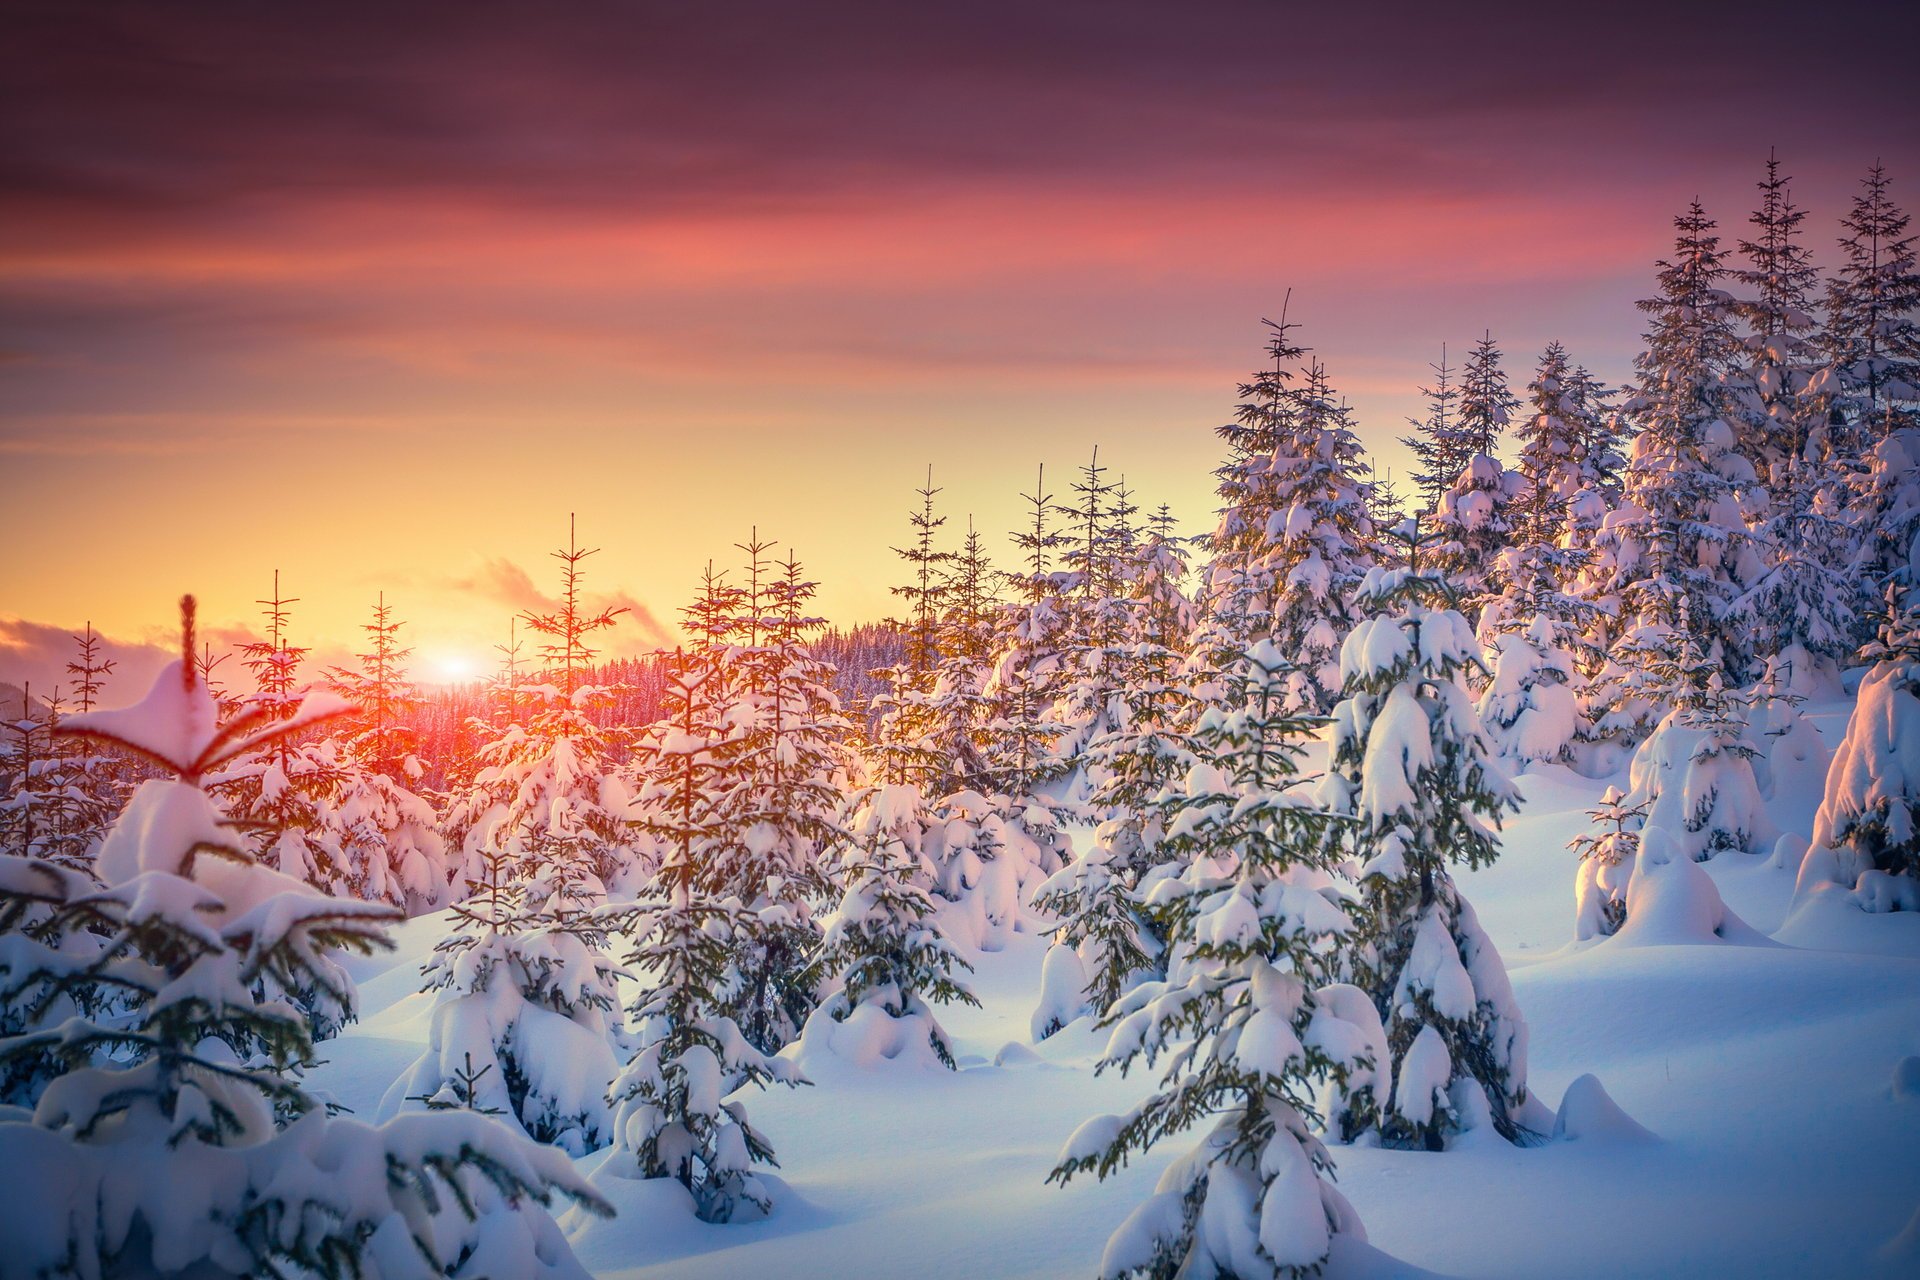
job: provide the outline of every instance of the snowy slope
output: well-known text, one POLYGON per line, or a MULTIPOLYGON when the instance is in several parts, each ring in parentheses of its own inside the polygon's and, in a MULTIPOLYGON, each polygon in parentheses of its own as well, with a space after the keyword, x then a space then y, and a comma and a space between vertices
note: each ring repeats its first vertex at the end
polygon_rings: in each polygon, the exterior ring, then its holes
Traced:
MULTIPOLYGON (((1381 1251, 1424 1269, 1457 1276, 1920 1275, 1920 1111, 1920 1046, 1920 957, 1759 945, 1571 946, 1573 859, 1564 847, 1605 785, 1550 766, 1519 780, 1526 806, 1509 825, 1506 855, 1460 882, 1506 959, 1532 1031, 1532 1082, 1549 1108, 1588 1072, 1652 1138, 1578 1107, 1577 1138, 1523 1150, 1495 1142, 1444 1153, 1336 1149, 1340 1182, 1381 1251), (1905 1230, 1904 1248, 1880 1252, 1905 1230)), ((1023 935, 1004 952, 970 955, 982 1008, 942 1012, 962 1060, 959 1073, 905 1066, 817 1071, 813 1087, 754 1097, 752 1115, 780 1152, 775 1212, 762 1222, 708 1227, 672 1203, 678 1188, 623 1181, 605 1153, 582 1161, 622 1211, 613 1223, 567 1219, 580 1258, 598 1275, 643 1277, 986 1277, 1090 1277, 1109 1234, 1184 1145, 1171 1141, 1110 1182, 1045 1183, 1064 1140, 1086 1116, 1127 1108, 1147 1081, 1093 1075, 1102 1037, 1081 1023, 1036 1047, 1027 1041, 1044 943, 1023 935)), ((363 1022, 332 1043, 316 1083, 366 1113, 425 1040, 426 998, 413 994, 415 968, 443 927, 432 917, 406 926, 399 954, 359 963, 363 1022)), ((1794 876, 1759 859, 1725 855, 1706 865, 1731 908, 1759 929, 1783 919, 1794 876)), ((1786 830, 1808 831, 1818 787, 1781 796, 1773 816, 1786 830)), ((1369 1256, 1336 1258, 1336 1274, 1413 1274, 1369 1256)), ((1845 706, 1814 708, 1822 732, 1837 739, 1845 706)))

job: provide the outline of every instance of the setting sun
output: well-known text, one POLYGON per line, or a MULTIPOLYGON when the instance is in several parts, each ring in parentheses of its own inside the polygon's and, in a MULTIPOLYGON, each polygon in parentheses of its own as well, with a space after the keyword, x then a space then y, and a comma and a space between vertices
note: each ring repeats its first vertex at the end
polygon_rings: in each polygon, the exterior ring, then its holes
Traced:
POLYGON ((425 654, 423 664, 431 682, 446 684, 462 684, 472 682, 480 677, 480 668, 477 661, 465 654, 452 652, 425 654))

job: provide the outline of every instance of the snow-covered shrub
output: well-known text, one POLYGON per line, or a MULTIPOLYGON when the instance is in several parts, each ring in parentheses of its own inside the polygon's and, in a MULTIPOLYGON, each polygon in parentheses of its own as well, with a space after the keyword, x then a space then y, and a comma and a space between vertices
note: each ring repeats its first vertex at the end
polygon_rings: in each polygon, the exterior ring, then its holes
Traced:
MULTIPOLYGON (((140 705, 78 717, 67 728, 132 751, 173 775, 144 782, 101 847, 99 892, 46 863, 7 860, 0 867, 0 920, 18 921, 28 901, 59 923, 43 938, 85 932, 104 941, 92 956, 41 946, 33 964, 10 972, 7 985, 34 1001, 61 1003, 75 1015, 59 1026, 7 1027, 0 1062, 48 1064, 30 1107, 0 1116, 0 1167, 35 1175, 13 1181, 0 1214, 9 1270, 24 1274, 381 1277, 493 1274, 584 1276, 543 1207, 557 1190, 600 1212, 606 1207, 563 1158, 479 1114, 417 1116, 376 1127, 333 1116, 298 1084, 314 1045, 300 1010, 260 991, 330 989, 336 1004, 350 1003, 327 950, 387 946, 383 925, 399 916, 390 905, 335 900, 253 860, 201 782, 218 765, 346 708, 336 700, 312 697, 277 722, 262 703, 226 725, 190 661, 166 666, 140 705)), ((185 652, 192 654, 190 598, 185 652)), ((21 957, 8 933, 5 956, 21 957)))
POLYGON ((1825 794, 1816 813, 1810 849, 1802 863, 1796 888, 1796 903, 1830 887, 1863 911, 1920 911, 1920 767, 1920 626, 1909 595, 1898 608, 1890 608, 1878 639, 1866 652, 1876 663, 1862 681, 1845 733, 1827 772, 1825 794))
POLYGON ((1492 677, 1477 707, 1497 751, 1523 768, 1531 762, 1562 763, 1572 759, 1571 745, 1581 725, 1577 700, 1571 682, 1574 674, 1570 655, 1557 644, 1554 626, 1550 618, 1537 616, 1522 630, 1508 631, 1498 637, 1492 677))
POLYGON ((1729 943, 1748 945, 1770 945, 1766 937, 1750 927, 1726 906, 1712 878, 1687 854, 1681 841, 1667 828, 1650 825, 1643 831, 1627 893, 1624 922, 1607 944, 1611 946, 1654 946, 1729 943))
POLYGON ((454 907, 455 931, 439 943, 425 969, 426 989, 435 993, 427 1050, 389 1089, 381 1111, 392 1116, 412 1104, 434 1108, 455 1104, 506 1116, 533 1138, 577 1155, 608 1145, 614 1134, 607 1092, 619 1068, 614 1049, 617 969, 606 956, 607 927, 586 910, 530 907, 525 887, 493 853, 468 898, 454 907))
POLYGON ((1596 830, 1576 836, 1568 846, 1580 856, 1576 879, 1576 941, 1586 941, 1615 934, 1625 920, 1628 889, 1640 841, 1639 830, 1646 808, 1630 804, 1617 787, 1608 786, 1597 807, 1586 812, 1594 821, 1596 830))

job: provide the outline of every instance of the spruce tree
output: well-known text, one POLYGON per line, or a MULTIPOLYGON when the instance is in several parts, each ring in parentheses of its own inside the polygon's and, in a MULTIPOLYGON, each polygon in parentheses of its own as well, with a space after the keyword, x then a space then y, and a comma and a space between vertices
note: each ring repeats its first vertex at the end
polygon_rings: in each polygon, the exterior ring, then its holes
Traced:
POLYGON ((851 808, 838 870, 842 893, 814 962, 826 995, 805 1032, 808 1046, 827 1045, 840 1052, 841 1024, 880 1021, 885 1034, 877 1049, 856 1041, 848 1047, 859 1058, 927 1055, 949 1069, 957 1067, 950 1041, 931 1008, 938 1003, 978 1003, 956 972, 972 969, 943 935, 936 920, 938 904, 930 889, 938 872, 924 850, 926 832, 933 823, 912 786, 883 785, 866 790, 851 808))
POLYGON ((1428 409, 1425 419, 1409 420, 1416 434, 1401 438, 1401 443, 1412 451, 1419 465, 1412 478, 1417 488, 1419 509, 1423 513, 1432 511, 1464 470, 1474 451, 1472 442, 1460 423, 1458 409, 1459 389, 1453 382, 1455 371, 1447 362, 1444 343, 1440 361, 1429 366, 1434 372, 1434 386, 1418 388, 1419 394, 1427 399, 1428 409))
POLYGON ((1891 181, 1878 161, 1868 171, 1842 225, 1847 234, 1839 240, 1843 261, 1828 281, 1825 343, 1839 375, 1850 421, 1860 429, 1867 446, 1915 423, 1920 411, 1920 287, 1915 237, 1907 234, 1910 217, 1891 200, 1891 181))
POLYGON ((1379 1025, 1357 990, 1321 984, 1332 974, 1329 943, 1346 933, 1350 921, 1338 900, 1302 882, 1331 869, 1338 817, 1306 801, 1291 787, 1313 720, 1287 710, 1287 666, 1270 641, 1261 641, 1233 666, 1245 676, 1231 713, 1213 718, 1184 786, 1169 800, 1170 834, 1185 870, 1154 892, 1150 905, 1168 933, 1173 953, 1167 981, 1144 984, 1107 1012, 1113 1030, 1099 1070, 1167 1063, 1160 1088, 1129 1114, 1090 1119, 1070 1138, 1050 1179, 1062 1182, 1089 1170, 1104 1178, 1163 1138, 1217 1116, 1194 1151, 1169 1166, 1154 1194, 1124 1222, 1106 1247, 1102 1276, 1305 1276, 1320 1272, 1336 1235, 1360 1232, 1356 1215, 1331 1182, 1332 1162, 1316 1131, 1315 1090, 1322 1084, 1368 1092, 1379 1025))
POLYGON ((1442 1150, 1451 1134, 1489 1124, 1505 1138, 1519 1138, 1526 1092, 1526 1031, 1498 954, 1451 878, 1450 864, 1483 867, 1499 856, 1497 825, 1516 801, 1462 683, 1465 671, 1480 665, 1479 649, 1446 584, 1422 564, 1432 541, 1411 521, 1395 534, 1406 547, 1407 569, 1375 570, 1361 588, 1362 598, 1377 614, 1356 628, 1341 652, 1348 696, 1335 711, 1331 792, 1355 821, 1349 832, 1361 895, 1359 928, 1345 959, 1352 981, 1366 992, 1385 1027, 1389 1059, 1377 1065, 1384 1088, 1370 1098, 1350 1093, 1329 1126, 1347 1141, 1373 1130, 1388 1145, 1442 1150))
POLYGON ((1338 694, 1334 656, 1350 619, 1347 595, 1372 561, 1376 537, 1369 506, 1371 488, 1365 458, 1344 408, 1338 404, 1317 361, 1307 365, 1303 386, 1293 386, 1294 365, 1307 353, 1290 338, 1285 325, 1273 325, 1269 349, 1275 366, 1244 386, 1237 423, 1220 431, 1230 455, 1216 470, 1223 507, 1199 596, 1204 646, 1239 654, 1264 637, 1292 657, 1293 705, 1310 712, 1325 712, 1338 694))
POLYGON ((1635 508, 1633 542, 1620 568, 1623 606, 1631 583, 1664 596, 1685 597, 1685 617, 1737 680, 1751 662, 1757 638, 1726 622, 1727 602, 1759 576, 1760 563, 1748 532, 1740 496, 1757 481, 1750 463, 1736 450, 1725 380, 1739 347, 1731 326, 1735 303, 1722 287, 1725 269, 1713 223, 1696 202, 1674 222, 1679 233, 1673 258, 1660 262, 1659 295, 1637 304, 1651 319, 1644 352, 1636 358, 1639 386, 1629 407, 1640 426, 1626 480, 1626 498, 1635 508))
MULTIPOLYGON (((745 909, 738 897, 721 897, 701 882, 706 860, 734 840, 739 801, 731 784, 751 726, 737 716, 724 668, 711 647, 676 651, 667 666, 663 719, 637 745, 648 778, 637 823, 658 849, 661 862, 638 902, 627 912, 628 968, 643 989, 628 1011, 639 1035, 639 1047, 612 1087, 618 1146, 635 1159, 641 1178, 672 1178, 687 1190, 697 1218, 721 1223, 770 1207, 768 1190, 753 1173, 755 1163, 774 1163, 771 1144, 747 1122, 744 1103, 721 1101, 741 1084, 803 1083, 791 1061, 768 1057, 749 1042, 726 1010, 729 989, 737 979, 733 946, 745 931, 745 909)), ((714 577, 709 571, 703 603, 713 605, 714 577)), ((689 619, 700 622, 703 602, 696 602, 689 619)), ((709 636, 720 620, 708 617, 709 636)))

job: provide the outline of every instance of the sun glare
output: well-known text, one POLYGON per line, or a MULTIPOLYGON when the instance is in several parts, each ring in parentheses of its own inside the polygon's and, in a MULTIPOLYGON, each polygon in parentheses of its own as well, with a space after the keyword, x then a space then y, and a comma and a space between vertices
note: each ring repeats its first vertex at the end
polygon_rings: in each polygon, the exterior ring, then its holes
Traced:
POLYGON ((478 678, 478 667, 474 660, 463 654, 445 653, 431 656, 426 665, 436 681, 447 684, 462 684, 478 678))

